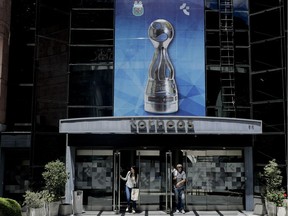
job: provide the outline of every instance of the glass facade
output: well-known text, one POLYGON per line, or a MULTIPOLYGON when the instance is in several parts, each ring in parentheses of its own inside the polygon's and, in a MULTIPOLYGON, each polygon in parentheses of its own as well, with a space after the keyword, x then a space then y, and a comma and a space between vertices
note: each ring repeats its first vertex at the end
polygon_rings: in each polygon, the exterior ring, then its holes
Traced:
MULTIPOLYGON (((283 59, 287 54, 287 2, 267 1, 263 4, 262 1, 250 1, 250 45, 251 49, 250 53, 251 65, 251 103, 252 112, 251 117, 257 119, 263 119, 263 130, 265 137, 258 137, 256 143, 254 150, 255 163, 267 162, 271 158, 276 158, 284 167, 288 165, 285 162, 287 155, 285 148, 280 152, 274 152, 275 146, 280 148, 286 146, 287 142, 287 106, 286 102, 287 96, 287 62, 283 59), (273 24, 268 21, 274 20, 273 24), (275 86, 270 89, 271 85, 275 86), (278 85, 272 85, 276 83, 278 85)), ((287 172, 283 167, 283 173, 287 172)))
MULTIPOLYGON (((94 185, 97 190, 98 185, 78 170, 90 163, 95 167, 94 171, 104 166, 98 163, 107 162, 106 166, 113 166, 112 161, 115 149, 136 151, 143 146, 133 144, 135 140, 130 137, 98 137, 84 136, 76 137, 59 134, 59 120, 70 118, 114 116, 114 48, 115 13, 113 0, 65 0, 57 1, 51 0, 17 1, 13 0, 11 14, 11 32, 9 56, 9 75, 7 91, 7 104, 6 121, 7 129, 0 134, 1 138, 0 149, 2 166, 8 173, 15 168, 24 167, 20 182, 4 174, 4 170, 0 174, 4 184, 1 195, 17 197, 27 188, 27 182, 41 182, 41 173, 46 162, 59 158, 64 161, 66 154, 66 146, 76 146, 80 152, 88 149, 96 150, 108 149, 113 152, 100 162, 102 157, 95 153, 89 157, 76 155, 77 181, 76 186, 83 190, 83 182, 94 185), (16 159, 12 164, 9 158, 14 155, 16 159)), ((287 167, 287 14, 287 2, 275 0, 236 0, 232 1, 218 0, 204 0, 205 30, 205 60, 206 116, 255 119, 263 121, 263 134, 244 141, 238 137, 227 141, 225 137, 215 140, 215 145, 205 137, 199 141, 195 138, 188 140, 184 137, 165 139, 169 148, 174 149, 173 142, 180 142, 180 146, 203 151, 209 148, 221 149, 227 147, 241 151, 247 146, 253 147, 253 167, 257 174, 271 158, 276 158, 285 174, 287 167), (226 14, 227 7, 223 7, 224 3, 231 4, 231 10, 226 14)), ((222 167, 216 161, 222 159, 216 155, 201 157, 203 162, 186 164, 188 169, 194 172, 205 163, 205 174, 213 177, 210 183, 224 173, 212 171, 222 167)), ((133 153, 135 158, 134 162, 149 169, 156 164, 163 175, 164 158, 161 154, 155 158, 144 157, 136 159, 138 155, 133 153)), ((223 159, 236 164, 237 169, 242 173, 244 154, 237 157, 223 159)), ((242 189, 242 174, 235 176, 225 173, 225 178, 234 179, 235 190, 242 189)), ((196 181, 194 186, 190 185, 192 194, 199 188, 203 181, 196 181)), ((254 194, 260 193, 258 180, 255 174, 254 194)), ((221 187, 222 193, 227 185, 214 184, 213 187, 221 187)), ((145 139, 154 148, 159 144, 145 139)), ((195 201, 192 195, 188 201, 193 205, 195 201)), ((209 193, 205 190, 205 200, 209 193)), ((159 183, 159 179, 152 180, 159 183)), ((110 199, 114 195, 109 193, 110 199)), ((199 176, 204 174, 199 172, 199 176)))
POLYGON ((68 118, 112 116, 113 110, 113 61, 114 57, 113 53, 114 35, 113 25, 114 21, 114 15, 113 2, 105 1, 96 3, 88 2, 82 2, 72 1, 71 6, 69 30, 70 28, 70 42, 69 79, 68 118))

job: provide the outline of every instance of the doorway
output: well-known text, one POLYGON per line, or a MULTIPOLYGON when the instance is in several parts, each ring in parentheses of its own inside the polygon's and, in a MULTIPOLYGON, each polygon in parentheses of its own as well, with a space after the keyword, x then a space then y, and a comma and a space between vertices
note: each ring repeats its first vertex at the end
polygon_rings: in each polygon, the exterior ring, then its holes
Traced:
POLYGON ((188 211, 197 210, 218 210, 244 209, 245 186, 245 172, 243 152, 241 149, 235 150, 193 150, 189 149, 183 150, 157 150, 153 149, 141 150, 134 149, 124 150, 99 150, 93 149, 80 149, 76 150, 75 161, 75 190, 83 190, 83 204, 85 210, 113 210, 117 213, 126 209, 125 182, 119 179, 119 175, 125 176, 133 164, 139 169, 139 183, 140 195, 137 204, 137 209, 144 211, 149 210, 161 210, 167 213, 172 212, 174 207, 174 195, 172 187, 172 168, 178 163, 182 163, 187 176, 186 195, 186 208, 188 211))
POLYGON ((168 213, 172 212, 172 194, 173 196, 172 187, 172 173, 171 175, 172 167, 172 152, 168 151, 152 150, 137 150, 136 153, 137 157, 136 164, 139 168, 139 183, 140 193, 139 206, 144 210, 162 210, 168 213))
MULTIPOLYGON (((133 164, 138 168, 139 179, 138 186, 140 190, 139 200, 137 202, 137 208, 142 211, 143 210, 162 210, 168 213, 172 211, 172 182, 170 176, 171 176, 172 158, 172 153, 158 150, 134 150, 129 152, 125 151, 115 151, 114 156, 115 161, 114 168, 115 176, 119 176, 120 174, 125 177, 133 164)), ((127 203, 125 192, 125 182, 121 180, 116 180, 114 183, 115 192, 113 195, 113 206, 115 206, 114 211, 120 211, 126 209, 127 203)))

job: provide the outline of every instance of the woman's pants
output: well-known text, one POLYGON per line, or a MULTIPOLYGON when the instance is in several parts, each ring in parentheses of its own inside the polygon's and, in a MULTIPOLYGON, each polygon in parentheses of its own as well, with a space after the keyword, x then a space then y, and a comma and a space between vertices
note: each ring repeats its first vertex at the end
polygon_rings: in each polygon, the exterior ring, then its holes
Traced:
POLYGON ((125 186, 125 190, 127 202, 127 207, 130 207, 130 202, 132 202, 132 207, 135 211, 136 207, 136 201, 131 200, 131 196, 132 188, 130 188, 127 186, 125 186))

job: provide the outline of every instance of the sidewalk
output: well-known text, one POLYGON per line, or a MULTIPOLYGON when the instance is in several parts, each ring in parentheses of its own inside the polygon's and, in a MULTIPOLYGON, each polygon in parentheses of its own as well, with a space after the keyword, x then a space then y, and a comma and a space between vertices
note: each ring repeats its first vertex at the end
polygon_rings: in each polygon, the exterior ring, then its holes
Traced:
POLYGON ((169 215, 173 216, 173 215, 177 216, 179 215, 198 216, 254 216, 253 211, 236 211, 238 210, 232 211, 227 211, 229 210, 225 211, 189 211, 184 214, 180 213, 175 213, 167 214, 166 212, 162 211, 144 211, 138 212, 135 214, 130 213, 122 211, 118 214, 116 212, 112 211, 88 211, 81 214, 76 215, 79 216, 111 216, 120 215, 118 216, 128 215, 132 215, 139 216, 137 215, 144 216, 165 216, 169 215))

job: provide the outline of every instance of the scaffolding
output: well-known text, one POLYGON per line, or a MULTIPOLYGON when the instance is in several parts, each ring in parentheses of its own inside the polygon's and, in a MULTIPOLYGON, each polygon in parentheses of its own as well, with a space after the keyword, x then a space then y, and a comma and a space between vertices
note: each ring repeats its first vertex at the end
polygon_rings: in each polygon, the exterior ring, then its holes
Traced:
POLYGON ((222 110, 223 116, 232 117, 236 117, 235 96, 235 72, 234 49, 234 42, 233 7, 233 0, 219 0, 220 2, 220 58, 221 88, 222 110))

